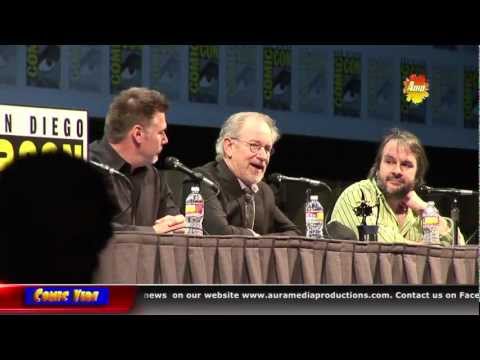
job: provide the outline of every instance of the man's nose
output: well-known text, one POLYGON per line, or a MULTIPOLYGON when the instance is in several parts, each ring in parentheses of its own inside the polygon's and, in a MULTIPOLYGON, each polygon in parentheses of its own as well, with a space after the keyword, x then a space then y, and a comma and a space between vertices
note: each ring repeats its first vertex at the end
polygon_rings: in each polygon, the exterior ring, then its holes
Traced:
POLYGON ((400 164, 395 164, 392 169, 392 173, 397 176, 401 176, 402 174, 402 170, 400 164))
POLYGON ((257 154, 256 154, 258 158, 262 160, 267 161, 269 157, 269 153, 266 151, 264 147, 261 147, 257 154))

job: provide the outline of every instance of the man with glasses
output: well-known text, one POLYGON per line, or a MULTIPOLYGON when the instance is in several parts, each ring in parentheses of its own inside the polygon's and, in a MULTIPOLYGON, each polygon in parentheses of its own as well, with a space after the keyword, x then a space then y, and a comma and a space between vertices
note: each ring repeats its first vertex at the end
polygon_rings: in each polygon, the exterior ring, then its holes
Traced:
POLYGON ((281 211, 276 205, 273 192, 267 184, 262 182, 267 166, 274 151, 273 146, 279 137, 279 132, 272 118, 264 114, 252 112, 235 113, 227 119, 221 128, 219 137, 216 142, 216 160, 196 169, 219 185, 220 191, 217 195, 209 186, 202 188, 205 205, 204 229, 208 234, 225 235, 235 234, 256 236, 270 234, 295 235, 302 235, 298 229, 281 211))
POLYGON ((132 87, 119 93, 114 99, 110 106, 106 119, 103 139, 96 141, 89 146, 90 160, 103 164, 125 175, 128 179, 120 174, 109 174, 105 172, 107 184, 110 194, 117 207, 117 214, 114 218, 115 229, 153 231, 157 233, 165 233, 175 231, 182 231, 185 226, 185 220, 173 200, 173 196, 164 176, 153 165, 157 160, 163 148, 168 142, 166 131, 167 126, 166 115, 169 105, 164 95, 156 91, 143 88, 132 87))

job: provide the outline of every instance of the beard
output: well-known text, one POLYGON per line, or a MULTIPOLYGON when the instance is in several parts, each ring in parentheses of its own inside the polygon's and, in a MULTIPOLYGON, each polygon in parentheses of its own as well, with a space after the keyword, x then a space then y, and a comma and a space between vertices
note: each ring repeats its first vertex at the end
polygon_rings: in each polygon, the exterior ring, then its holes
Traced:
POLYGON ((396 189, 392 190, 389 190, 387 186, 386 182, 391 180, 394 178, 390 177, 387 177, 384 182, 384 180, 380 178, 377 173, 375 178, 376 180, 377 185, 387 199, 388 198, 403 199, 414 187, 414 183, 405 183, 401 186, 396 189))

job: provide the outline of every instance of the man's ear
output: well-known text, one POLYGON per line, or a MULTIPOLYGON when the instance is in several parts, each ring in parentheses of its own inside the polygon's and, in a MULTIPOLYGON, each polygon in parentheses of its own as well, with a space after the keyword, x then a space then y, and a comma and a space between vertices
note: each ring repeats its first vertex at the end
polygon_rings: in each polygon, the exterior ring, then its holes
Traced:
POLYGON ((130 131, 131 136, 136 143, 142 143, 143 141, 143 130, 142 126, 137 124, 138 125, 134 125, 130 131))
POLYGON ((230 159, 232 158, 232 153, 233 151, 232 146, 233 148, 233 143, 231 139, 227 138, 225 138, 223 142, 223 147, 225 156, 230 159))

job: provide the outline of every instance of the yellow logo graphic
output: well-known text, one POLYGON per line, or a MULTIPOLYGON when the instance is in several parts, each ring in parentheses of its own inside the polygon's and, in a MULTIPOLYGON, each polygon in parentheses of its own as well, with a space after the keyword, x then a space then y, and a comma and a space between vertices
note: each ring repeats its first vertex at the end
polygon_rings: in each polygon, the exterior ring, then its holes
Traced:
POLYGON ((403 92, 406 96, 406 101, 411 102, 415 104, 419 104, 426 98, 429 96, 429 84, 425 76, 426 75, 422 75, 412 74, 403 81, 403 92))

